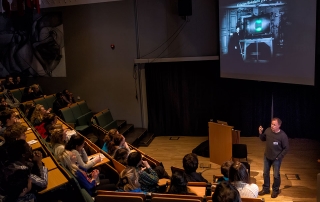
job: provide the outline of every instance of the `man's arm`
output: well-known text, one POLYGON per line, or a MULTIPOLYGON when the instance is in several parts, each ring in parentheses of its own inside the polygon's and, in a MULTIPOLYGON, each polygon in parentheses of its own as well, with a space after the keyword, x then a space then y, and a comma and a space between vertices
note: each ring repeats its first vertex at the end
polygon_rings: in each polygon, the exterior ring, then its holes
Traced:
POLYGON ((263 133, 263 127, 261 126, 260 125, 258 129, 259 133, 259 137, 262 141, 266 141, 266 135, 264 131, 263 133))

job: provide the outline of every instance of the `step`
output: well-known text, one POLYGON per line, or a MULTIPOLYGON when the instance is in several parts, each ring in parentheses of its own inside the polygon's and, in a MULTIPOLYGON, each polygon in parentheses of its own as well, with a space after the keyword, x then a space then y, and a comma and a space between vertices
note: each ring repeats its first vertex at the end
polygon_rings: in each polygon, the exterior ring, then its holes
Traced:
POLYGON ((125 124, 127 125, 123 125, 122 127, 118 129, 120 134, 124 135, 125 137, 126 135, 126 134, 133 130, 134 129, 134 125, 132 124, 125 124))
POLYGON ((143 128, 134 128, 134 129, 130 131, 130 132, 125 135, 126 141, 127 142, 134 146, 136 146, 136 145, 140 139, 142 139, 143 136, 147 133, 147 129, 143 128))
POLYGON ((115 120, 117 121, 118 129, 120 129, 126 125, 127 124, 126 120, 115 120))
POLYGON ((146 135, 145 134, 141 140, 140 139, 139 146, 145 147, 149 146, 149 145, 152 141, 154 138, 155 137, 153 133, 149 133, 149 131, 146 135))

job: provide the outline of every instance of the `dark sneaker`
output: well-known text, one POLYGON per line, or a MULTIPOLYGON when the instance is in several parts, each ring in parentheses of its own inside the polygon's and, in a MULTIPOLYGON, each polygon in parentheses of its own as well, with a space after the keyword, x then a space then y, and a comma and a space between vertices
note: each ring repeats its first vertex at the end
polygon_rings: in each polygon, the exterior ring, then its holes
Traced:
POLYGON ((275 198, 278 197, 278 196, 280 192, 278 191, 279 192, 275 191, 272 191, 271 198, 275 198))
POLYGON ((266 194, 270 194, 270 190, 264 190, 264 189, 260 191, 259 190, 258 195, 262 196, 266 194))

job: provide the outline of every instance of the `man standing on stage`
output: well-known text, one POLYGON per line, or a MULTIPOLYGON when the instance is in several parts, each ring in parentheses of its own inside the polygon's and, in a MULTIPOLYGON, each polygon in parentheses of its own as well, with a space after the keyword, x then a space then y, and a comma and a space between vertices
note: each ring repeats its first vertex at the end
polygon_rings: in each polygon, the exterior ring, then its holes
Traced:
POLYGON ((272 187, 272 191, 271 198, 275 198, 279 195, 280 191, 281 178, 280 177, 280 168, 282 160, 288 151, 289 147, 288 138, 285 132, 280 129, 282 121, 278 118, 273 118, 271 123, 271 127, 267 128, 263 133, 263 128, 261 125, 259 128, 259 136, 262 141, 266 141, 266 145, 264 157, 264 170, 263 172, 264 182, 262 190, 259 193, 260 196, 270 193, 270 167, 273 166, 273 170, 274 180, 272 187))

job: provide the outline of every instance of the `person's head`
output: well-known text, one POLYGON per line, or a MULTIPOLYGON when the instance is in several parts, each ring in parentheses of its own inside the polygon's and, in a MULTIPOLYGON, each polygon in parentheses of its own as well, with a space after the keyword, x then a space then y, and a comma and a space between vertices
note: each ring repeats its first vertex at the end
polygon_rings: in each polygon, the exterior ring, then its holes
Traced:
POLYGON ((17 169, 15 172, 8 176, 7 183, 6 181, 6 186, 7 200, 10 201, 17 201, 18 197, 22 197, 24 196, 31 190, 32 186, 32 181, 30 177, 30 172, 28 168, 27 167, 23 167, 23 169, 17 169))
POLYGON ((8 96, 6 97, 13 98, 14 97, 12 93, 9 89, 6 89, 5 91, 4 89, 4 93, 8 96))
POLYGON ((280 129, 282 122, 283 121, 279 120, 281 119, 276 117, 272 119, 271 124, 271 128, 272 132, 277 133, 281 130, 280 129))
POLYGON ((249 183, 249 176, 246 167, 241 163, 237 161, 232 164, 229 170, 229 181, 232 182, 241 181, 245 183, 249 183))
POLYGON ((41 121, 43 120, 43 115, 46 114, 46 110, 44 109, 43 105, 37 104, 35 108, 31 117, 31 122, 34 123, 35 119, 39 119, 37 120, 41 121))
POLYGON ((75 155, 71 151, 65 150, 59 157, 58 155, 58 160, 61 162, 63 166, 68 168, 74 175, 78 169, 79 169, 77 165, 76 164, 77 159, 75 155))
POLYGON ((56 144, 65 144, 66 139, 66 135, 67 136, 65 131, 62 129, 53 129, 51 132, 51 139, 50 141, 53 147, 56 144))
POLYGON ((83 148, 85 143, 85 139, 81 135, 75 134, 77 135, 72 135, 71 137, 65 146, 65 149, 70 151, 74 150, 81 151, 83 148))
POLYGON ((224 177, 229 178, 229 170, 231 166, 233 163, 232 161, 228 161, 224 162, 221 166, 221 175, 222 173, 224 177))
POLYGON ((6 141, 6 143, 12 143, 12 142, 20 139, 25 140, 26 140, 26 136, 27 137, 25 133, 27 131, 27 127, 23 125, 19 124, 21 123, 17 123, 7 127, 6 128, 4 132, 4 137, 6 141))
POLYGON ((25 87, 23 93, 25 94, 29 94, 33 92, 32 89, 31 85, 30 87, 25 87))
POLYGON ((9 75, 7 75, 6 78, 6 83, 13 83, 13 77, 9 75))
POLYGON ((126 148, 120 148, 115 152, 114 157, 114 159, 121 163, 122 164, 126 166, 127 164, 127 160, 129 152, 128 151, 126 148))
POLYGON ((142 155, 138 152, 131 152, 128 156, 127 160, 128 166, 137 167, 140 165, 141 165, 142 161, 142 155))
POLYGON ((5 97, 2 97, 1 95, 1 101, 0 105, 7 106, 7 103, 5 97))
POLYGON ((43 122, 47 125, 47 124, 51 124, 53 125, 57 123, 57 115, 55 113, 51 113, 47 114, 48 113, 44 114, 43 118, 43 122))
POLYGON ((119 188, 127 192, 129 192, 135 189, 136 189, 140 188, 139 177, 138 173, 135 168, 136 167, 126 167, 120 174, 120 179, 118 185, 119 188))
POLYGON ((8 157, 11 162, 18 161, 23 161, 21 162, 27 161, 33 157, 32 149, 26 141, 21 139, 22 140, 17 140, 13 142, 9 145, 7 149, 8 157))
POLYGON ((241 202, 241 198, 239 193, 237 189, 230 183, 228 181, 224 181, 220 183, 219 183, 216 188, 212 196, 212 201, 215 202, 241 202))
POLYGON ((21 81, 21 77, 20 76, 16 76, 16 80, 15 78, 16 83, 20 83, 21 81))
POLYGON ((33 92, 37 92, 35 93, 39 92, 40 89, 38 84, 33 84, 31 87, 33 92))
POLYGON ((188 153, 190 154, 186 154, 183 159, 183 167, 186 173, 191 173, 196 171, 198 167, 198 160, 197 155, 193 153, 188 153))
POLYGON ((57 94, 56 92, 56 99, 62 99, 63 97, 63 96, 62 92, 58 92, 57 94))
POLYGON ((7 109, 5 110, 0 113, 0 117, 1 123, 2 123, 7 126, 9 126, 15 124, 17 121, 16 113, 13 110, 7 109))
POLYGON ((108 131, 103 140, 105 142, 108 144, 109 142, 113 140, 113 138, 116 134, 120 134, 119 133, 117 129, 112 129, 108 131))
POLYGON ((175 171, 172 175, 170 185, 168 192, 168 193, 173 194, 186 194, 188 193, 187 184, 188 183, 187 180, 185 172, 181 171, 175 171))
POLYGON ((64 89, 63 92, 64 95, 69 95, 70 93, 68 89, 64 89))
POLYGON ((113 155, 116 149, 120 146, 124 144, 125 140, 124 136, 120 134, 116 134, 113 138, 113 139, 110 143, 109 141, 108 148, 108 153, 112 155, 113 155))

